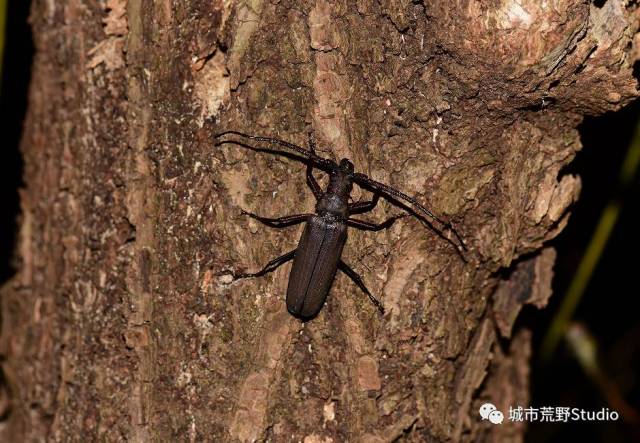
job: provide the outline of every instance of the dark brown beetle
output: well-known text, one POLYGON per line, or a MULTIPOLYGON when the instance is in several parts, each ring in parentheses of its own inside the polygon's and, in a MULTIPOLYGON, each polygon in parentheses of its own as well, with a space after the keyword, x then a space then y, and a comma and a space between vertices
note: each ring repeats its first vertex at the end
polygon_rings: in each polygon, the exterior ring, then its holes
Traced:
POLYGON ((373 210, 381 196, 411 213, 432 228, 425 216, 453 233, 458 242, 455 246, 466 249, 462 240, 450 223, 440 219, 413 198, 395 189, 374 180, 363 174, 354 172, 354 165, 347 159, 342 159, 339 164, 332 160, 319 157, 315 152, 315 145, 311 137, 308 149, 277 139, 249 135, 235 131, 227 131, 216 135, 217 145, 234 144, 254 150, 284 155, 307 163, 307 182, 317 201, 315 214, 301 214, 269 219, 243 210, 243 213, 271 227, 281 228, 307 222, 297 248, 271 261, 259 272, 234 274, 235 278, 257 277, 272 271, 293 258, 293 264, 289 278, 286 302, 288 311, 297 318, 308 319, 315 317, 323 306, 338 269, 345 273, 370 299, 380 311, 384 312, 383 306, 367 289, 361 277, 340 258, 347 239, 347 228, 352 227, 363 230, 376 231, 388 228, 398 219, 408 214, 394 216, 379 224, 375 224, 352 218, 353 214, 361 214, 373 210), (372 201, 348 203, 354 183, 374 194, 372 201), (329 173, 329 181, 326 191, 322 191, 313 175, 314 167, 329 173), (264 148, 252 146, 242 141, 220 139, 227 135, 234 135, 249 140, 268 143, 270 148, 264 148))

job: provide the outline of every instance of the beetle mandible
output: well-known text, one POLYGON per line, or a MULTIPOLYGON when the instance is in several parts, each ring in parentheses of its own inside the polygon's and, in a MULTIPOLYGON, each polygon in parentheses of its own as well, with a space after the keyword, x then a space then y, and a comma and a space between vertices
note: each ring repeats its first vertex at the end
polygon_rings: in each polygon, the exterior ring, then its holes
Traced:
POLYGON ((361 173, 355 172, 353 163, 344 157, 339 163, 319 156, 315 153, 315 142, 310 135, 308 149, 277 139, 250 135, 236 131, 226 131, 216 135, 216 146, 234 144, 253 150, 286 156, 307 163, 306 173, 307 183, 316 198, 315 214, 300 214, 274 218, 263 217, 243 210, 243 214, 247 215, 270 227, 283 228, 307 222, 296 249, 270 261, 260 271, 253 273, 234 273, 235 279, 261 276, 273 271, 281 265, 293 259, 293 265, 290 272, 286 300, 287 309, 294 316, 304 320, 315 317, 323 306, 338 269, 346 274, 370 299, 380 312, 384 313, 383 305, 370 293, 359 275, 340 258, 347 239, 347 228, 351 227, 363 230, 376 231, 389 228, 398 219, 409 214, 396 215, 379 224, 351 218, 355 214, 361 214, 373 210, 381 196, 396 205, 401 207, 460 249, 466 250, 465 244, 450 222, 440 219, 415 199, 394 188, 376 181, 361 173), (348 203, 354 183, 374 194, 371 201, 348 203), (314 167, 329 174, 329 182, 324 193, 312 174, 314 167), (453 233, 458 243, 454 243, 433 226, 426 218, 453 233), (248 145, 249 141, 269 143, 269 148, 248 145), (221 138, 230 135, 237 136, 247 141, 221 138))

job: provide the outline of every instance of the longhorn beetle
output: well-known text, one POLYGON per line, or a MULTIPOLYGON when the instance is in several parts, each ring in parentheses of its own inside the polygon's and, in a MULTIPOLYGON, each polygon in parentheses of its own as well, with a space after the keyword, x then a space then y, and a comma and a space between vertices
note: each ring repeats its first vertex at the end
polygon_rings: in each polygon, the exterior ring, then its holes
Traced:
POLYGON ((216 135, 216 146, 235 144, 252 150, 286 156, 307 163, 306 173, 307 183, 316 198, 315 214, 300 214, 274 218, 267 218, 243 210, 242 213, 251 217, 270 227, 283 228, 307 222, 296 249, 272 260, 256 273, 234 273, 235 279, 261 276, 272 271, 293 258, 293 264, 289 278, 286 301, 288 311, 294 316, 304 320, 316 316, 323 306, 338 269, 345 273, 369 298, 383 314, 384 307, 370 292, 359 275, 340 258, 347 238, 347 228, 351 227, 363 230, 376 231, 389 228, 398 219, 408 214, 396 215, 379 224, 351 218, 351 215, 365 213, 373 210, 381 196, 404 209, 460 249, 466 250, 464 243, 449 221, 441 220, 415 199, 393 188, 354 171, 354 165, 344 157, 340 163, 318 156, 315 151, 315 142, 310 135, 308 149, 277 139, 250 135, 235 131, 226 131, 216 135), (354 183, 374 194, 372 200, 353 203, 348 203, 354 183), (329 174, 329 182, 324 193, 312 174, 314 167, 329 174), (425 217, 453 233, 459 244, 455 244, 431 224, 425 217), (252 146, 249 141, 268 143, 268 148, 252 146), (222 138, 230 135, 241 137, 241 141, 222 138))

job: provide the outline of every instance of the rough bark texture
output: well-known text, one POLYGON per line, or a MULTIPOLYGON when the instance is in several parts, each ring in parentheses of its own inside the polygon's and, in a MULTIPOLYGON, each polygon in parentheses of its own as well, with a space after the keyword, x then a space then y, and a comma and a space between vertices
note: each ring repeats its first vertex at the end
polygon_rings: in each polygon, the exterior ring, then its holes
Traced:
MULTIPOLYGON (((549 295, 554 251, 542 246, 566 226, 569 207, 579 194, 580 179, 560 173, 581 147, 576 127, 584 116, 618 109, 638 95, 632 69, 638 52, 637 2, 560 0, 444 1, 214 1, 72 0, 68 2, 34 1, 31 21, 37 50, 22 148, 25 160, 18 273, 3 289, 1 349, 11 408, 0 430, 5 441, 237 441, 372 442, 403 441, 521 441, 524 429, 509 422, 497 427, 479 420, 478 406, 490 400, 500 408, 527 403, 530 334, 511 330, 522 304, 544 305, 549 295), (453 220, 469 246, 467 264, 450 244, 409 217, 382 233, 351 232, 344 255, 388 308, 383 318, 351 282, 339 274, 321 315, 304 325, 287 314, 283 302, 289 264, 265 278, 232 282, 221 271, 254 269, 295 246, 301 228, 273 231, 240 215, 240 208, 271 216, 312 211, 314 201, 305 187, 303 164, 234 147, 213 148, 211 135, 221 129, 236 129, 305 144, 307 131, 314 129, 323 155, 351 158, 359 171, 415 195, 437 213, 453 220)), ((399 210, 385 202, 370 217, 380 219, 399 210)), ((366 198, 368 193, 355 191, 354 199, 366 198)))

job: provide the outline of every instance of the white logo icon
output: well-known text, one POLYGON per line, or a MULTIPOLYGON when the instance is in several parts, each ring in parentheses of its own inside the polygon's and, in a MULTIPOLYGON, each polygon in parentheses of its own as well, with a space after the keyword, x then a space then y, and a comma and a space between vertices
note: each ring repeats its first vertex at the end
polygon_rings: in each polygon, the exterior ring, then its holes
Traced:
POLYGON ((504 416, 502 412, 498 410, 495 410, 490 413, 488 418, 491 423, 494 424, 500 424, 504 421, 504 416))
POLYGON ((485 403, 480 407, 479 411, 480 415, 483 420, 489 420, 493 424, 500 424, 504 421, 504 416, 501 411, 497 410, 496 406, 491 403, 485 403))
POLYGON ((479 413, 483 420, 487 420, 488 419, 491 412, 496 411, 496 407, 493 404, 489 403, 484 403, 480 408, 479 413))

